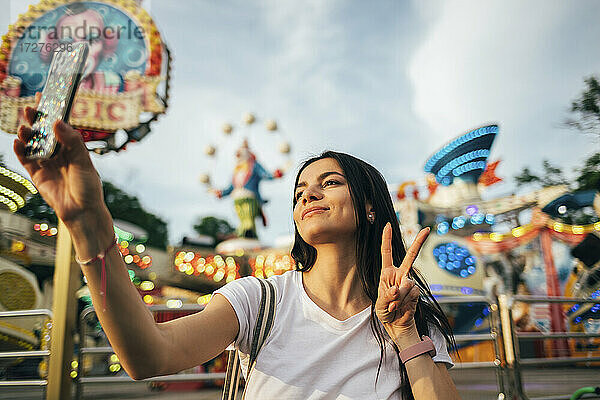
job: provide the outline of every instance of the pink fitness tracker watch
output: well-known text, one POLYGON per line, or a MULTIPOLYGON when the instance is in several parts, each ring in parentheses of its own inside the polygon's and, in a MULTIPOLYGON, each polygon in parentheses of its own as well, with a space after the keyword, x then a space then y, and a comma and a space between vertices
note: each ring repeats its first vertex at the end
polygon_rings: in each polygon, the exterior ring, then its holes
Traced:
POLYGON ((405 363, 413 358, 421 355, 427 353, 433 358, 436 354, 436 349, 432 340, 427 336, 422 336, 422 341, 407 348, 401 351, 399 355, 402 363, 405 363))

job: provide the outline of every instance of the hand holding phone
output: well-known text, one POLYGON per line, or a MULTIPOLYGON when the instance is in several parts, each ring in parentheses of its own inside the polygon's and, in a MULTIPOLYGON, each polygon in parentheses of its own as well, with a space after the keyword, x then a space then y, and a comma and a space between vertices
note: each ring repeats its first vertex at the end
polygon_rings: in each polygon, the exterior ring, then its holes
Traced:
POLYGON ((85 41, 73 45, 72 51, 63 50, 55 52, 51 62, 46 82, 39 103, 32 127, 32 135, 25 147, 25 156, 30 159, 49 159, 57 153, 60 147, 53 130, 54 123, 59 120, 68 121, 71 109, 87 58, 89 47, 85 41))
MULTIPOLYGON (((40 112, 37 108, 42 106, 42 94, 38 92, 36 96, 36 106, 25 108, 25 117, 29 125, 21 125, 18 132, 18 138, 14 140, 13 149, 19 161, 27 171, 33 183, 49 206, 55 210, 57 216, 69 227, 85 224, 85 221, 94 220, 96 215, 106 216, 108 211, 104 202, 100 177, 93 164, 88 150, 85 145, 81 134, 59 117, 53 124, 47 118, 45 122, 47 131, 56 142, 56 147, 60 146, 60 151, 54 151, 55 155, 50 158, 36 157, 29 157, 26 151, 26 146, 34 140, 35 135, 39 135, 39 131, 33 131, 30 127, 39 121, 40 112)), ((42 146, 37 148, 43 150, 42 146)))

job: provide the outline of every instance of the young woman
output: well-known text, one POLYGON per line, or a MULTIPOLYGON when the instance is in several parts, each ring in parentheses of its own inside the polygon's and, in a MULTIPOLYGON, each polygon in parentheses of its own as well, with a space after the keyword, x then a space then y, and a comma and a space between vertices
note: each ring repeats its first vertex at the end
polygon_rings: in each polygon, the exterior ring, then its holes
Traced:
MULTIPOLYGON (((272 330, 259 354, 247 386, 246 399, 459 399, 447 369, 453 365, 446 347, 453 344, 453 337, 447 320, 422 279, 412 265, 428 233, 427 229, 420 232, 412 246, 405 252, 389 193, 382 175, 369 164, 343 153, 326 152, 305 162, 296 177, 293 206, 295 240, 292 255, 298 266, 297 270, 269 278, 277 287, 277 309, 272 330), (432 339, 436 354, 428 348, 424 334, 432 339)), ((41 194, 69 229, 82 270, 86 277, 99 320, 126 372, 134 379, 171 374, 203 363, 217 356, 231 343, 247 354, 260 300, 259 285, 255 278, 247 277, 229 283, 218 290, 202 312, 163 323, 156 323, 129 278, 125 264, 116 248, 111 216, 104 203, 101 182, 80 135, 65 123, 58 121, 53 129, 62 147, 54 159, 41 162, 25 159, 24 146, 32 131, 23 125, 14 144, 15 152, 41 194), (102 286, 100 261, 85 262, 105 253, 106 282, 102 286)), ((31 124, 36 111, 27 107, 26 116, 31 124)))

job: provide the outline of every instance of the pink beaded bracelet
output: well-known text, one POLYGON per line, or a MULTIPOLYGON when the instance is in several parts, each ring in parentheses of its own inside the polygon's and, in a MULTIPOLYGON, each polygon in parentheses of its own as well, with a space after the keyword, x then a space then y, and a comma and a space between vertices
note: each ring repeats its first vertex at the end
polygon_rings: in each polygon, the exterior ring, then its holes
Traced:
POLYGON ((103 297, 103 311, 106 311, 106 279, 105 258, 107 253, 111 249, 117 244, 118 238, 115 236, 114 240, 113 240, 108 248, 104 252, 99 254, 95 257, 87 261, 81 261, 75 254, 75 260, 78 264, 83 265, 88 265, 100 259, 102 263, 101 280, 101 291, 100 293, 103 297))

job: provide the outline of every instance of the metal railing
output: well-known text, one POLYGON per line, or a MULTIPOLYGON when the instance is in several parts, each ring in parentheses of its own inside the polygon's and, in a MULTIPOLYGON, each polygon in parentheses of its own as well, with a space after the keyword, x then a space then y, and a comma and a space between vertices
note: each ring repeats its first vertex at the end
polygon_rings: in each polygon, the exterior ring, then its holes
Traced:
MULTIPOLYGON (((91 306, 83 310, 80 316, 79 323, 79 331, 80 345, 78 358, 77 375, 75 379, 76 391, 76 400, 81 399, 84 384, 95 383, 160 382, 189 382, 208 381, 221 379, 225 379, 225 373, 181 373, 163 376, 159 376, 136 381, 128 376, 101 376, 87 377, 83 376, 84 356, 94 354, 110 354, 114 352, 111 346, 99 347, 85 347, 81 346, 84 342, 87 321, 91 316, 95 315, 95 309, 91 306)), ((152 313, 163 312, 177 312, 186 313, 181 316, 200 311, 205 307, 200 305, 185 305, 179 308, 170 308, 163 305, 153 305, 148 307, 152 313)))
MULTIPOLYGON (((463 334, 455 335, 456 342, 460 343, 476 341, 481 342, 490 341, 493 345, 495 359, 491 361, 475 362, 456 362, 454 368, 459 369, 491 369, 495 371, 498 389, 498 399, 506 398, 506 386, 505 377, 506 373, 502 359, 501 349, 499 308, 491 299, 481 296, 447 297, 437 300, 441 304, 483 304, 489 308, 490 332, 482 334, 463 334)), ((97 383, 152 382, 158 381, 163 382, 171 382, 213 380, 225 378, 225 373, 183 373, 156 377, 135 381, 127 376, 101 376, 87 377, 83 376, 83 357, 88 354, 110 354, 114 352, 111 346, 104 347, 80 347, 78 357, 78 373, 75 379, 76 391, 76 400, 81 399, 84 384, 97 383)), ((149 309, 154 313, 163 311, 172 312, 194 312, 201 311, 205 306, 186 305, 176 309, 163 306, 150 306, 149 309)), ((90 306, 83 310, 80 317, 79 328, 80 344, 86 334, 86 324, 88 319, 95 315, 95 309, 90 306)))
MULTIPOLYGON (((599 303, 600 299, 588 299, 532 296, 500 296, 498 303, 484 296, 465 296, 463 297, 447 297, 438 299, 440 305, 483 304, 489 308, 489 332, 476 334, 458 334, 454 336, 457 343, 476 342, 492 342, 495 358, 490 361, 456 362, 454 368, 459 370, 488 369, 495 371, 498 390, 498 399, 515 398, 526 400, 550 400, 569 399, 570 395, 564 395, 530 398, 525 392, 522 374, 524 370, 545 366, 576 365, 600 361, 600 357, 587 357, 521 358, 518 344, 528 340, 587 339, 600 338, 600 333, 567 332, 535 333, 518 331, 513 320, 512 307, 517 302, 544 304, 599 303)), ((77 400, 82 397, 83 385, 93 383, 160 382, 192 382, 225 379, 225 373, 184 373, 155 377, 136 381, 127 376, 84 376, 84 356, 97 354, 112 354, 113 350, 111 346, 95 347, 84 347, 88 320, 96 314, 92 306, 82 310, 79 320, 78 329, 80 346, 77 367, 77 375, 74 379, 77 400)), ((0 318, 44 316, 51 320, 53 315, 49 309, 0 312, 0 318)), ((31 351, 0 352, 0 359, 44 357, 49 357, 50 350, 29 350, 31 351)), ((23 380, 0 381, 0 388, 24 386, 47 388, 47 379, 23 380)), ((168 312, 179 312, 188 314, 200 311, 205 307, 198 305, 187 305, 180 308, 172 308, 157 305, 148 307, 153 313, 168 312)), ((589 385, 597 386, 599 382, 589 382, 589 385)))
MULTIPOLYGON (((441 304, 484 304, 489 308, 490 332, 482 334, 470 334, 454 335, 457 343, 476 341, 490 341, 493 345, 495 359, 491 361, 477 362, 456 362, 454 368, 461 369, 491 369, 495 370, 499 394, 499 398, 505 398, 506 389, 504 365, 502 361, 501 346, 499 331, 499 325, 498 306, 488 298, 481 296, 471 296, 467 297, 448 297, 437 300, 441 304)), ((156 381, 165 382, 225 379, 225 373, 176 374, 135 381, 127 376, 112 376, 86 377, 82 376, 83 357, 87 354, 109 354, 113 352, 112 347, 81 347, 79 351, 78 374, 75 380, 76 388, 76 399, 80 400, 82 393, 82 385, 90 383, 144 382, 151 382, 156 381)), ((92 306, 82 311, 79 327, 80 341, 85 337, 87 319, 96 313, 92 306)), ((204 306, 189 305, 176 309, 163 306, 149 306, 151 312, 169 311, 201 311, 204 306)))
POLYGON ((489 333, 479 334, 458 334, 454 336, 456 343, 460 343, 476 341, 483 342, 487 341, 493 344, 495 360, 489 361, 456 362, 454 368, 459 369, 495 369, 498 391, 498 399, 503 399, 507 397, 506 389, 507 389, 505 380, 506 378, 505 364, 502 360, 502 345, 500 333, 500 318, 498 305, 489 298, 482 296, 462 296, 460 297, 446 297, 437 299, 438 303, 442 305, 475 304, 482 304, 487 305, 489 312, 488 316, 489 320, 489 333))
MULTIPOLYGON (((44 316, 51 321, 53 315, 51 310, 45 309, 33 309, 31 310, 7 311, 0 312, 0 319, 6 318, 35 317, 44 316)), ((24 351, 0 352, 0 359, 12 359, 49 357, 51 351, 47 350, 28 350, 24 351)), ((48 383, 47 379, 27 379, 25 380, 0 380, 0 388, 5 387, 22 387, 26 386, 33 387, 41 387, 45 390, 48 383)))
MULTIPOLYGON (((550 304, 554 303, 565 304, 599 303, 600 299, 586 299, 561 297, 529 296, 516 295, 511 297, 501 296, 499 303, 503 316, 502 325, 505 338, 505 348, 506 360, 513 379, 511 383, 515 394, 519 399, 528 400, 567 400, 571 398, 571 394, 530 398, 524 390, 522 374, 523 369, 529 369, 539 367, 586 364, 592 362, 600 362, 600 357, 572 357, 568 356, 548 358, 520 358, 519 344, 525 340, 544 340, 600 338, 600 333, 564 332, 535 333, 529 332, 520 332, 516 329, 512 313, 513 303, 520 302, 534 304, 550 304)), ((589 382, 596 387, 600 382, 600 376, 597 382, 589 382)))

